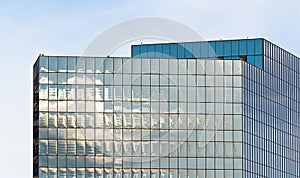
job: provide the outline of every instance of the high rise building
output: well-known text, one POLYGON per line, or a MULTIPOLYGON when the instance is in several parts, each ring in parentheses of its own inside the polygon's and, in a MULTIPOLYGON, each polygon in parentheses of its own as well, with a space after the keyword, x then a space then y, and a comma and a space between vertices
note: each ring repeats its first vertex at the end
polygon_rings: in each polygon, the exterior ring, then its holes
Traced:
POLYGON ((109 57, 39 56, 34 66, 34 102, 33 151, 34 177, 56 177, 141 178, 214 177, 300 177, 300 98, 299 93, 300 63, 299 58, 264 39, 243 39, 241 40, 225 40, 215 41, 132 45, 132 57, 117 58, 109 57))

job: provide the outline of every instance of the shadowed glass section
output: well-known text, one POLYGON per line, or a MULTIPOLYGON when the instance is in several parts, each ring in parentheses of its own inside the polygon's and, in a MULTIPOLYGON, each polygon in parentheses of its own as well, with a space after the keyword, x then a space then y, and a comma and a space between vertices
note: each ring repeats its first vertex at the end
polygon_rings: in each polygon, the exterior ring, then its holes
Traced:
POLYGON ((231 40, 210 41, 194 42, 172 43, 154 44, 132 45, 132 52, 131 56, 134 58, 172 58, 189 59, 193 58, 200 59, 213 59, 236 60, 242 60, 247 62, 263 70, 263 41, 265 40, 258 38, 260 39, 253 39, 231 40))

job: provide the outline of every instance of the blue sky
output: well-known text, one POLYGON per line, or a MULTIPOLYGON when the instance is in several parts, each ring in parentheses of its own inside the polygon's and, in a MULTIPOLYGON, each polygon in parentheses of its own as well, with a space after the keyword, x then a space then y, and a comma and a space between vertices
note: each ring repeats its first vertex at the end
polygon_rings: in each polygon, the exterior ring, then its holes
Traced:
POLYGON ((32 134, 32 66, 39 53, 65 55, 80 55, 88 44, 99 34, 113 25, 126 20, 139 17, 162 17, 178 21, 191 27, 200 33, 204 39, 222 39, 256 37, 264 37, 293 53, 300 56, 299 40, 300 22, 300 1, 296 0, 253 0, 249 1, 231 0, 191 0, 181 1, 177 0, 127 1, 85 1, 81 0, 75 1, 66 0, 62 1, 55 0, 49 1, 28 1, 0 1, 0 58, 1 100, 0 104, 2 113, 0 135, 2 143, 0 150, 1 159, 0 164, 1 177, 31 177, 32 171, 32 164, 31 160, 32 154, 31 142, 32 134))

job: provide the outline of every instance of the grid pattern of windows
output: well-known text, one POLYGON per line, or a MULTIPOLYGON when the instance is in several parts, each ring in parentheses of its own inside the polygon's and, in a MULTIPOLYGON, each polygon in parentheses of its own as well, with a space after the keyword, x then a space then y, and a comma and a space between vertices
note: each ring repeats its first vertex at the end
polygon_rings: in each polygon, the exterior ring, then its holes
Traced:
POLYGON ((244 177, 300 177, 300 119, 300 99, 299 95, 300 87, 299 81, 300 75, 299 71, 300 63, 298 58, 269 42, 265 40, 265 54, 264 58, 265 64, 264 70, 260 70, 246 63, 243 64, 243 117, 244 122, 243 129, 243 142, 244 140, 243 151, 244 160, 243 169, 245 170, 244 177))
POLYGON ((111 178, 132 177, 136 178, 181 177, 236 177, 300 177, 300 94, 300 62, 298 58, 264 39, 248 39, 219 41, 137 45, 132 46, 132 58, 69 57, 40 56, 34 65, 33 86, 34 97, 33 148, 34 177, 102 177, 111 178))
POLYGON ((36 151, 35 158, 39 177, 73 177, 135 177, 229 177, 242 175, 242 88, 242 61, 226 60, 167 59, 92 58, 70 57, 52 57, 40 56, 35 67, 35 108, 36 151))

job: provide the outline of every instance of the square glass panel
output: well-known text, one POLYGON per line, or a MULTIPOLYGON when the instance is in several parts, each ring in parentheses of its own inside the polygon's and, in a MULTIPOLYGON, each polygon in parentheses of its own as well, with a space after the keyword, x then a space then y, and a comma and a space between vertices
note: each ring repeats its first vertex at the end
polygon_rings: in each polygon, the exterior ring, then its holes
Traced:
POLYGON ((76 58, 74 57, 68 57, 67 60, 67 64, 68 72, 75 72, 76 70, 76 58))
POLYGON ((58 67, 57 65, 58 69, 58 72, 66 72, 67 68, 67 58, 65 57, 58 57, 58 67))
POLYGON ((57 72, 57 57, 49 57, 48 68, 49 66, 49 72, 57 72))

